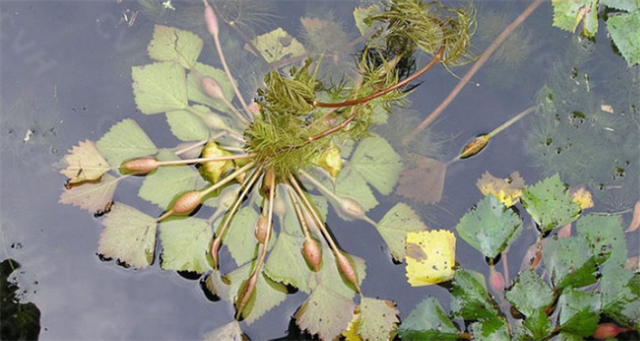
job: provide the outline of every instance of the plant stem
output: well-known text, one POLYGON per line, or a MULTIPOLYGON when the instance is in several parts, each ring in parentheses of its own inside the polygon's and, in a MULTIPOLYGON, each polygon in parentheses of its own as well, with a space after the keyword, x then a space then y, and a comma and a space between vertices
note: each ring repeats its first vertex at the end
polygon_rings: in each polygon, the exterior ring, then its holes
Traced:
POLYGON ((192 145, 174 152, 175 155, 178 156, 194 149, 204 145, 205 144, 211 140, 213 140, 223 136, 227 134, 227 132, 223 131, 209 138, 193 144, 192 145))
POLYGON ((237 86, 227 64, 224 54, 223 54, 219 38, 219 35, 212 35, 220 60, 227 77, 230 82, 232 87, 242 106, 245 111, 248 112, 248 107, 237 86))
POLYGON ((232 180, 239 175, 245 172, 249 169, 255 165, 255 161, 253 161, 230 174, 226 177, 218 182, 205 189, 200 192, 203 197, 211 193, 224 185, 232 180))
POLYGON ((444 52, 444 47, 442 47, 434 56, 432 60, 422 68, 403 80, 387 88, 370 95, 357 99, 336 103, 329 103, 319 102, 314 100, 311 104, 316 107, 329 108, 336 108, 356 105, 368 102, 406 85, 413 81, 436 65, 441 59, 444 52))
POLYGON ((224 20, 242 39, 246 44, 252 51, 265 65, 269 65, 269 63, 265 58, 263 54, 259 51, 251 39, 238 27, 234 21, 228 21, 224 20))
POLYGON ((417 136, 417 134, 427 127, 443 112, 463 88, 483 65, 486 63, 489 58, 495 51, 518 26, 536 9, 546 0, 535 0, 508 26, 505 29, 491 44, 482 54, 478 60, 473 66, 458 83, 452 91, 438 107, 430 113, 428 117, 419 124, 403 141, 403 145, 406 145, 417 136))
POLYGON ((299 201, 295 198, 295 194, 291 187, 287 187, 287 191, 291 201, 294 208, 294 210, 298 219, 305 238, 310 238, 310 234, 308 225, 307 225, 305 217, 301 209, 299 201))
POLYGON ((255 152, 254 154, 233 155, 229 156, 223 156, 207 158, 201 158, 178 160, 166 161, 162 161, 158 162, 158 166, 162 166, 179 165, 195 163, 200 163, 222 161, 243 159, 252 158, 256 156, 255 152))

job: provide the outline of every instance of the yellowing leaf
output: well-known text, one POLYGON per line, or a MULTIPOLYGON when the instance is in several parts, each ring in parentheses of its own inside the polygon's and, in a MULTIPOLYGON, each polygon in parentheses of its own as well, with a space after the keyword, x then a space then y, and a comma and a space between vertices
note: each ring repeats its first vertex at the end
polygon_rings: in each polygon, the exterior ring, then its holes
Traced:
MULTIPOLYGON (((252 41, 258 50, 263 56, 267 62, 271 63, 287 57, 294 57, 302 55, 305 53, 305 49, 303 45, 281 28, 278 28, 270 32, 257 37, 252 41)), ((247 45, 246 49, 251 52, 253 52, 247 45)))
POLYGON ((427 230, 427 226, 424 225, 420 218, 411 207, 403 203, 398 203, 387 212, 376 227, 387 244, 390 251, 394 259, 398 261, 404 260, 405 256, 405 240, 407 232, 414 232, 427 230))
POLYGON ((418 155, 416 155, 416 167, 404 170, 401 175, 396 193, 401 196, 415 201, 433 204, 440 202, 442 198, 447 167, 446 163, 433 159, 418 155))
POLYGON ((343 334, 348 341, 385 341, 393 339, 396 333, 397 324, 399 323, 397 316, 399 312, 396 307, 394 302, 376 299, 367 297, 363 297, 356 313, 347 330, 343 334))
POLYGON ((155 25, 154 29, 153 38, 148 46, 148 51, 150 58, 159 61, 178 61, 183 67, 188 69, 192 67, 197 59, 203 47, 203 42, 195 33, 161 25, 155 25))
POLYGON ((591 193, 584 188, 585 187, 581 187, 571 192, 572 199, 574 203, 575 203, 583 210, 590 208, 594 206, 591 193))
POLYGON ((238 321, 235 320, 212 331, 207 333, 203 338, 204 341, 247 341, 248 339, 242 332, 238 321))
POLYGON ((525 185, 524 181, 518 172, 513 172, 507 179, 501 179, 494 176, 487 172, 485 172, 481 178, 477 181, 476 186, 479 188, 483 195, 493 194, 501 203, 508 207, 515 205, 519 200, 522 194, 522 190, 525 185))
POLYGON ((90 212, 98 214, 109 210, 116 187, 118 179, 106 173, 102 178, 100 182, 94 183, 86 183, 78 186, 74 186, 70 189, 64 191, 60 196, 59 203, 77 206, 90 212))
POLYGON ((78 146, 74 146, 64 158, 65 162, 67 163, 67 167, 59 172, 66 176, 69 184, 73 184, 85 181, 97 180, 110 169, 109 165, 102 155, 91 141, 87 140, 85 141, 80 141, 78 146))
POLYGON ((332 290, 321 285, 316 288, 299 309, 294 316, 297 324, 301 330, 305 330, 312 335, 318 335, 321 340, 335 340, 341 333, 347 329, 355 308, 354 304, 352 300, 332 290))
POLYGON ((421 286, 435 284, 450 280, 454 276, 455 254, 455 248, 456 238, 452 232, 445 230, 435 230, 433 231, 412 232, 407 233, 406 248, 406 273, 408 278, 408 282, 413 286, 421 286))

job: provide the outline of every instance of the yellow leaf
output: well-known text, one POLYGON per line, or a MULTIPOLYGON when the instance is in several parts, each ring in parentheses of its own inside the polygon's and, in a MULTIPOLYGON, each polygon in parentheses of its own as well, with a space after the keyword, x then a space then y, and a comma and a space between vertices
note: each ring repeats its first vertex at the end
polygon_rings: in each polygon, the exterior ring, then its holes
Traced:
POLYGON ((485 172, 481 178, 477 181, 476 185, 484 195, 492 194, 502 203, 508 207, 515 205, 520 199, 525 184, 524 181, 518 172, 514 172, 506 179, 501 179, 494 176, 487 172, 485 172))
POLYGON ((584 188, 585 187, 581 187, 572 191, 571 192, 573 202, 575 203, 583 210, 590 208, 594 206, 591 193, 584 188))
POLYGON ((357 312, 353 315, 353 318, 349 325, 349 326, 346 331, 344 331, 342 335, 345 337, 346 341, 363 341, 358 332, 358 330, 360 326, 360 315, 359 311, 355 311, 357 312))
POLYGON ((449 280, 454 277, 455 253, 455 248, 456 238, 452 232, 444 230, 413 232, 407 233, 406 248, 406 273, 408 278, 408 282, 413 286, 421 286, 435 284, 449 280))
POLYGON ((110 168, 107 162, 102 155, 91 141, 87 140, 85 141, 80 141, 78 146, 74 146, 64 158, 67 165, 67 167, 59 172, 64 175, 69 179, 68 184, 74 184, 86 181, 91 181, 99 179, 103 174, 107 172, 110 168))

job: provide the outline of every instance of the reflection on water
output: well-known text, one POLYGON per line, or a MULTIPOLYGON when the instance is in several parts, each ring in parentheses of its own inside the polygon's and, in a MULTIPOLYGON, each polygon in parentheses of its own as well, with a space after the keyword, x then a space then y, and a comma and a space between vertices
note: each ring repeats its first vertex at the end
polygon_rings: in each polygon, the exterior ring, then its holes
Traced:
MULTIPOLYGON (((79 140, 98 140, 114 122, 133 117, 153 139, 168 147, 178 143, 161 120, 137 113, 131 91, 130 67, 147 63, 146 46, 156 22, 202 31, 200 12, 192 12, 190 6, 174 1, 175 10, 159 10, 151 0, 138 3, 57 1, 53 2, 5 2, 0 3, 2 59, 0 63, 1 94, 0 161, 0 229, 1 238, 0 259, 13 258, 23 265, 16 277, 21 288, 21 302, 33 302, 40 310, 41 339, 200 339, 204 334, 233 320, 234 309, 226 303, 207 301, 197 282, 154 266, 141 272, 101 262, 95 251, 101 227, 100 220, 72 207, 57 204, 65 180, 52 166, 79 140)), ((424 152, 416 161, 418 171, 436 169, 433 177, 443 177, 434 161, 425 160, 426 155, 448 162, 466 141, 490 130, 536 102, 536 94, 543 85, 561 87, 575 95, 577 86, 591 95, 592 104, 577 98, 578 109, 563 101, 565 108, 585 113, 611 104, 616 112, 636 118, 623 124, 632 140, 616 135, 606 140, 608 149, 626 148, 625 160, 615 159, 624 170, 624 188, 639 188, 637 146, 639 93, 608 91, 609 86, 638 90, 638 69, 628 73, 623 59, 612 53, 605 34, 597 36, 595 46, 588 42, 574 43, 571 35, 549 27, 550 6, 544 6, 533 15, 508 44, 470 83, 429 132, 422 136, 424 152), (572 68, 579 64, 578 78, 572 77, 572 68), (588 58, 591 63, 566 57, 588 58), (441 144, 441 148, 432 148, 428 143, 441 144)), ((399 196, 433 203, 442 189, 442 198, 436 206, 413 202, 433 228, 452 229, 464 213, 482 197, 474 184, 486 170, 500 178, 518 170, 527 183, 533 183, 554 169, 532 162, 525 150, 526 137, 541 131, 533 115, 494 138, 480 155, 448 166, 443 188, 425 187, 430 196, 423 197, 405 186, 399 196)), ((370 295, 396 301, 402 318, 427 294, 438 297, 448 307, 446 289, 437 286, 412 288, 406 283, 404 266, 393 264, 380 236, 368 225, 355 222, 345 223, 333 213, 328 222, 341 246, 366 260, 368 272, 362 288, 370 295)), ((356 31, 351 15, 356 2, 307 2, 275 1, 266 3, 278 16, 260 17, 261 6, 241 14, 259 35, 280 25, 293 34, 302 35, 298 17, 333 19, 347 32, 356 31)), ((297 292, 256 323, 241 328, 253 339, 298 339, 302 336, 290 319, 306 296, 297 292)), ((411 97, 418 114, 425 116, 452 90, 457 80, 441 68, 429 73, 411 97)), ((479 3, 478 51, 491 41, 502 24, 508 22, 523 9, 520 3, 479 3)), ((231 59, 231 69, 244 69, 250 77, 242 78, 241 87, 248 93, 259 87, 259 68, 240 57, 231 59)), ((637 191, 611 198, 593 193, 604 204, 594 210, 627 211, 637 199, 637 191)), ((458 243, 457 262, 487 275, 486 262, 465 244, 458 243)), ((536 236, 530 230, 509 253, 511 279, 517 274, 517 266, 536 236)), ((135 198, 141 179, 129 178, 122 181, 115 200, 135 198)), ((233 57, 245 53, 241 44, 232 45, 236 35, 227 29, 229 40, 225 43, 233 57)), ((603 182, 582 173, 570 182, 578 186, 582 177, 594 189, 603 182)), ((135 204, 149 214, 159 214, 159 208, 139 200, 135 204)), ((638 255, 638 234, 629 236, 630 256, 638 255)), ((401 198, 395 195, 379 198, 382 207, 389 208, 401 198)), ((211 44, 206 44, 203 54, 215 56, 211 44)), ((306 37, 305 44, 327 37, 306 37)), ((558 170, 570 176, 574 168, 558 170)), ((374 211, 377 220, 386 210, 374 211)), ((621 186, 612 177, 610 186, 621 186)), ((341 74, 337 67, 326 72, 341 74)), ((554 92, 554 98, 569 98, 554 92)), ((614 166, 612 176, 621 176, 614 166)), ((588 145, 589 139, 574 144, 588 145)), ((309 18, 302 25, 314 24, 309 18)), ((566 164, 553 160, 551 165, 566 164)), ((614 155, 605 149, 598 152, 614 155)))

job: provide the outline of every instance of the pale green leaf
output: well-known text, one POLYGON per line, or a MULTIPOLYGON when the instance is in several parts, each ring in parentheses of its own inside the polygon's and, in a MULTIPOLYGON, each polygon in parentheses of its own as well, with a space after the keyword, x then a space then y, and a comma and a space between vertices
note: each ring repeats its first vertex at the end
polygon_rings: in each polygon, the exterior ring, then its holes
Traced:
POLYGON ((610 17, 607 21, 607 27, 613 41, 616 46, 622 55, 626 60, 629 66, 631 66, 640 64, 640 33, 640 11, 637 10, 633 12, 610 17))
POLYGON ((139 157, 155 154, 157 151, 156 147, 146 134, 134 120, 130 119, 126 119, 111 127, 111 128, 101 139, 97 141, 96 145, 98 149, 106 158, 111 166, 115 168, 119 168, 123 161, 139 157))
POLYGON ((225 245, 229 251, 236 264, 240 266, 254 259, 256 252, 256 246, 257 242, 254 231, 259 214, 251 203, 239 209, 232 219, 223 239, 225 245))
POLYGON ((390 251, 394 259, 398 261, 404 260, 405 256, 405 241, 407 232, 412 232, 423 231, 427 229, 419 217, 409 205, 403 203, 399 203, 389 210, 376 226, 379 232, 387 244, 390 251))
POLYGON ((74 146, 64 158, 64 162, 66 163, 66 168, 61 170, 60 173, 66 176, 69 184, 73 184, 88 181, 97 180, 105 173, 110 170, 110 166, 96 147, 91 141, 88 140, 84 141, 80 141, 78 146, 74 146))
POLYGON ((385 341, 393 339, 396 333, 397 324, 400 322, 398 318, 399 312, 396 308, 395 303, 389 301, 376 299, 367 297, 362 297, 360 304, 360 313, 357 322, 357 332, 362 340, 371 341, 385 341))
POLYGON ((185 71, 180 65, 172 62, 159 62, 142 66, 132 68, 133 87, 136 104, 138 109, 145 114, 155 114, 175 110, 185 109, 188 105, 185 71))
POLYGON ((197 59, 202 49, 203 45, 202 39, 192 32, 186 31, 171 27, 160 25, 155 25, 154 30, 153 37, 148 46, 149 58, 159 61, 175 61, 187 69, 191 68, 197 59))
POLYGON ((340 294, 322 285, 315 288, 311 294, 298 310, 294 317, 300 329, 306 331, 312 335, 318 335, 321 340, 335 340, 341 333, 347 329, 351 320, 355 306, 351 299, 340 294))
POLYGON ((107 258, 117 259, 122 262, 135 268, 144 268, 149 266, 153 261, 155 252, 156 236, 156 218, 147 215, 130 206, 120 203, 115 203, 112 207, 110 212, 102 223, 104 227, 100 237, 98 252, 107 258))
POLYGON ((209 131, 203 122, 202 119, 186 110, 179 110, 177 111, 170 111, 166 113, 168 123, 173 134, 179 139, 183 141, 199 141, 209 138, 209 131))
POLYGON ((498 317, 493 317, 488 319, 475 322, 470 325, 471 330, 475 340, 480 341, 492 341, 497 340, 506 341, 510 340, 509 333, 509 328, 504 318, 498 317))
MULTIPOLYGON (((352 199, 361 205, 366 212, 377 206, 378 202, 375 196, 367 184, 365 179, 351 167, 344 167, 336 180, 335 193, 340 197, 352 199)), ((340 208, 336 206, 336 210, 341 217, 346 220, 353 220, 353 218, 342 214, 340 208)), ((331 202, 335 205, 337 203, 331 202)))
POLYGON ((64 191, 59 198, 59 202, 63 204, 73 205, 86 210, 92 213, 101 213, 108 210, 113 198, 114 193, 118 183, 118 179, 108 174, 105 174, 98 183, 86 183, 78 185, 64 191))
POLYGON ((456 228, 458 235, 473 247, 487 257, 494 258, 502 252, 507 247, 507 243, 513 238, 515 233, 519 231, 521 221, 517 214, 498 201, 498 200, 493 194, 489 194, 477 203, 475 207, 461 218, 456 228))
POLYGON ((455 326, 445 312, 436 298, 429 297, 416 306, 398 328, 398 332, 401 338, 405 340, 426 341, 452 341, 457 340, 461 332, 455 326))
POLYGON ((596 330, 600 316, 601 302, 600 295, 571 288, 568 288, 562 292, 558 302, 560 312, 559 317, 559 324, 563 331, 584 337, 589 336, 596 330))
MULTIPOLYGON (((245 317, 244 321, 249 325, 253 323, 267 312, 281 303, 286 299, 286 289, 283 285, 273 281, 261 273, 258 277, 258 279, 254 293, 241 314, 245 317)), ((239 268, 228 274, 227 277, 230 282, 227 300, 230 302, 236 302, 243 282, 251 275, 253 268, 250 263, 239 268)))
POLYGON ((350 162, 353 168, 369 183, 383 195, 389 195, 397 183, 402 167, 401 158, 386 140, 377 136, 372 136, 362 140, 357 147, 350 162))
POLYGON ((558 227, 563 226, 577 219, 580 212, 580 207, 574 202, 562 183, 558 174, 545 179, 534 185, 526 187, 520 201, 544 233, 558 227))
POLYGON ((622 226, 621 217, 617 216, 586 215, 579 218, 576 223, 576 229, 578 234, 586 237, 590 244, 593 254, 598 256, 598 262, 608 261, 606 263, 613 263, 623 265, 627 258, 627 252, 625 236, 622 226))
POLYGON ((588 242, 584 236, 575 236, 567 238, 555 238, 549 241, 542 251, 542 258, 545 264, 553 285, 558 288, 563 288, 568 286, 575 287, 580 287, 588 285, 595 282, 596 262, 588 242))
MULTIPOLYGON (((174 166, 167 166, 161 167, 156 171, 146 176, 143 183, 138 192, 138 196, 165 209, 169 208, 172 203, 180 195, 188 191, 199 189, 205 186, 200 174, 192 166, 186 165, 178 165, 174 166)), ((161 150, 157 157, 159 161, 164 161, 179 160, 179 158, 169 150, 161 150)))
POLYGON ((247 341, 248 339, 242 332, 238 321, 234 320, 233 321, 205 334, 202 341, 247 341))
POLYGON ((222 89, 226 99, 230 102, 232 102, 234 97, 234 91, 225 73, 221 70, 208 65, 197 62, 194 67, 195 71, 188 72, 186 86, 188 100, 209 106, 223 112, 229 112, 229 109, 223 101, 211 97, 205 93, 201 86, 201 77, 204 76, 210 77, 218 83, 222 89))
MULTIPOLYGON (((257 37, 253 41, 253 42, 257 49, 262 55, 267 62, 272 63, 287 57, 296 57, 306 53, 304 46, 294 38, 281 28, 277 28, 277 29, 257 37)), ((247 50, 253 52, 252 50, 246 47, 247 50)))
POLYGON ((553 21, 553 26, 557 27, 570 32, 574 32, 581 21, 584 20, 584 34, 591 37, 594 36, 597 31, 597 22, 598 0, 552 0, 554 12, 553 21))
POLYGON ((186 271, 200 273, 204 273, 211 269, 211 265, 210 246, 213 235, 212 229, 206 220, 195 218, 186 218, 167 221, 160 224, 160 239, 163 247, 161 264, 163 269, 167 270, 186 271))
POLYGON ((621 10, 629 12, 634 12, 632 11, 640 10, 640 2, 637 0, 600 0, 600 4, 614 9, 621 10))
POLYGON ((292 236, 285 232, 280 232, 274 246, 269 255, 264 271, 267 276, 277 282, 297 288, 303 292, 310 293, 308 280, 309 276, 313 274, 306 263, 301 251, 304 239, 301 234, 297 236, 292 236))

